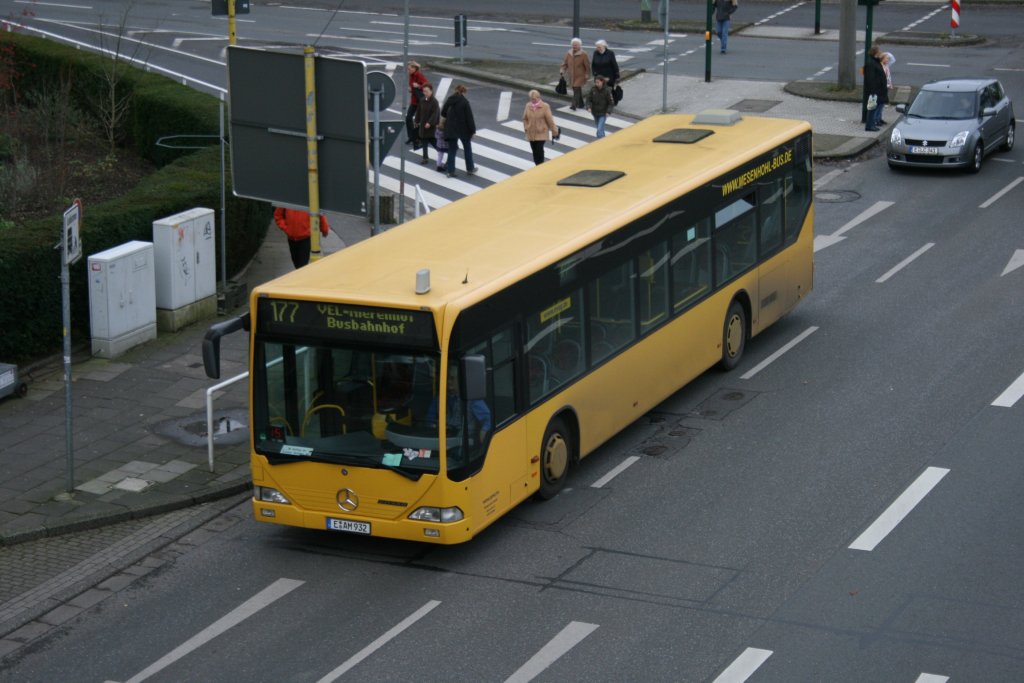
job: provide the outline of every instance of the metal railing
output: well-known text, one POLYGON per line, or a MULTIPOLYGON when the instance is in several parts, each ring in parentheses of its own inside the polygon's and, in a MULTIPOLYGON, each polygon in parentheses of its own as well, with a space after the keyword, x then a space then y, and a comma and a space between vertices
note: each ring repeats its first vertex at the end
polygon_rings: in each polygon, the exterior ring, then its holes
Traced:
POLYGON ((208 453, 208 465, 210 473, 214 472, 214 438, 213 415, 213 393, 223 388, 231 385, 241 380, 248 378, 249 372, 248 371, 208 388, 206 392, 207 435, 208 453))

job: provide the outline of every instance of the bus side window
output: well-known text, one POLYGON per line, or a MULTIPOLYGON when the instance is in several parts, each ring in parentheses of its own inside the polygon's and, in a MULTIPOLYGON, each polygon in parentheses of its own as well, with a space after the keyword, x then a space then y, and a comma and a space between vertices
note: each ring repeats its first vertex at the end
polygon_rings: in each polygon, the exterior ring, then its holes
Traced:
POLYGON ((715 216, 715 286, 720 286, 749 269, 756 261, 756 195, 752 192, 741 198, 733 201, 717 210, 715 216))
POLYGON ((674 313, 678 313, 698 301, 710 290, 711 276, 710 219, 704 219, 696 224, 688 227, 673 236, 671 242, 672 301, 674 313))
POLYGON ((795 242, 803 225, 809 209, 812 195, 812 175, 810 165, 810 157, 803 145, 796 145, 796 156, 792 172, 787 175, 784 182, 785 208, 785 245, 795 242))
POLYGON ((769 255, 778 249, 782 243, 782 192, 780 180, 776 179, 762 184, 758 189, 760 217, 760 253, 762 257, 769 255))
POLYGON ((591 339, 593 343, 591 350, 592 360, 595 364, 611 353, 628 345, 635 337, 635 326, 633 260, 629 260, 606 272, 589 283, 587 287, 591 324, 591 339), (598 347, 597 342, 606 342, 598 347))

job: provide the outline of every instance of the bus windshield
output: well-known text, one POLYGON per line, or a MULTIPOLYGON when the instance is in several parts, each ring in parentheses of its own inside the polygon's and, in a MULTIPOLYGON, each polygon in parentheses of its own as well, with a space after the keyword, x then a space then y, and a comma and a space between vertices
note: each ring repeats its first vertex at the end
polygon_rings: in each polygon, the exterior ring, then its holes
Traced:
MULTIPOLYGON (((253 429, 255 450, 274 464, 310 460, 392 469, 411 477, 439 472, 438 380, 439 356, 421 351, 375 350, 333 345, 307 345, 257 340, 253 380, 253 429)), ((459 434, 464 432, 461 424, 449 424, 447 448, 459 446, 459 434)), ((448 412, 466 416, 466 410, 448 412)))

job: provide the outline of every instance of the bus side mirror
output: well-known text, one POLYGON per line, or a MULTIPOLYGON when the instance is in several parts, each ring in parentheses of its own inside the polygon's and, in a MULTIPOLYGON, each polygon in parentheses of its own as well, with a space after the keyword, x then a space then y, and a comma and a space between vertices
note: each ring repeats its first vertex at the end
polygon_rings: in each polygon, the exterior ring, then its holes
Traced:
POLYGON ((204 337, 202 349, 204 368, 208 377, 214 379, 220 379, 220 338, 242 329, 250 330, 250 314, 246 312, 243 316, 232 318, 225 321, 213 324, 209 329, 204 337))
POLYGON ((468 355, 462 358, 462 373, 465 383, 466 394, 465 398, 468 400, 479 400, 486 399, 487 393, 486 370, 486 358, 482 355, 468 355))

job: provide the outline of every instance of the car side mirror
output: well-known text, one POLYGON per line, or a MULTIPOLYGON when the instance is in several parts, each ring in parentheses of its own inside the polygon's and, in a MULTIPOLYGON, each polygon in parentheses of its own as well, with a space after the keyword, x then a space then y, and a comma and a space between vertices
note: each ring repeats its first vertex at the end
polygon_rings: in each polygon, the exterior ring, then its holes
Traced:
POLYGON ((896 111, 900 113, 905 113, 907 106, 905 103, 901 103, 896 105, 896 111))
POLYGON ((994 107, 985 107, 982 111, 982 116, 985 117, 995 116, 997 112, 994 107))

